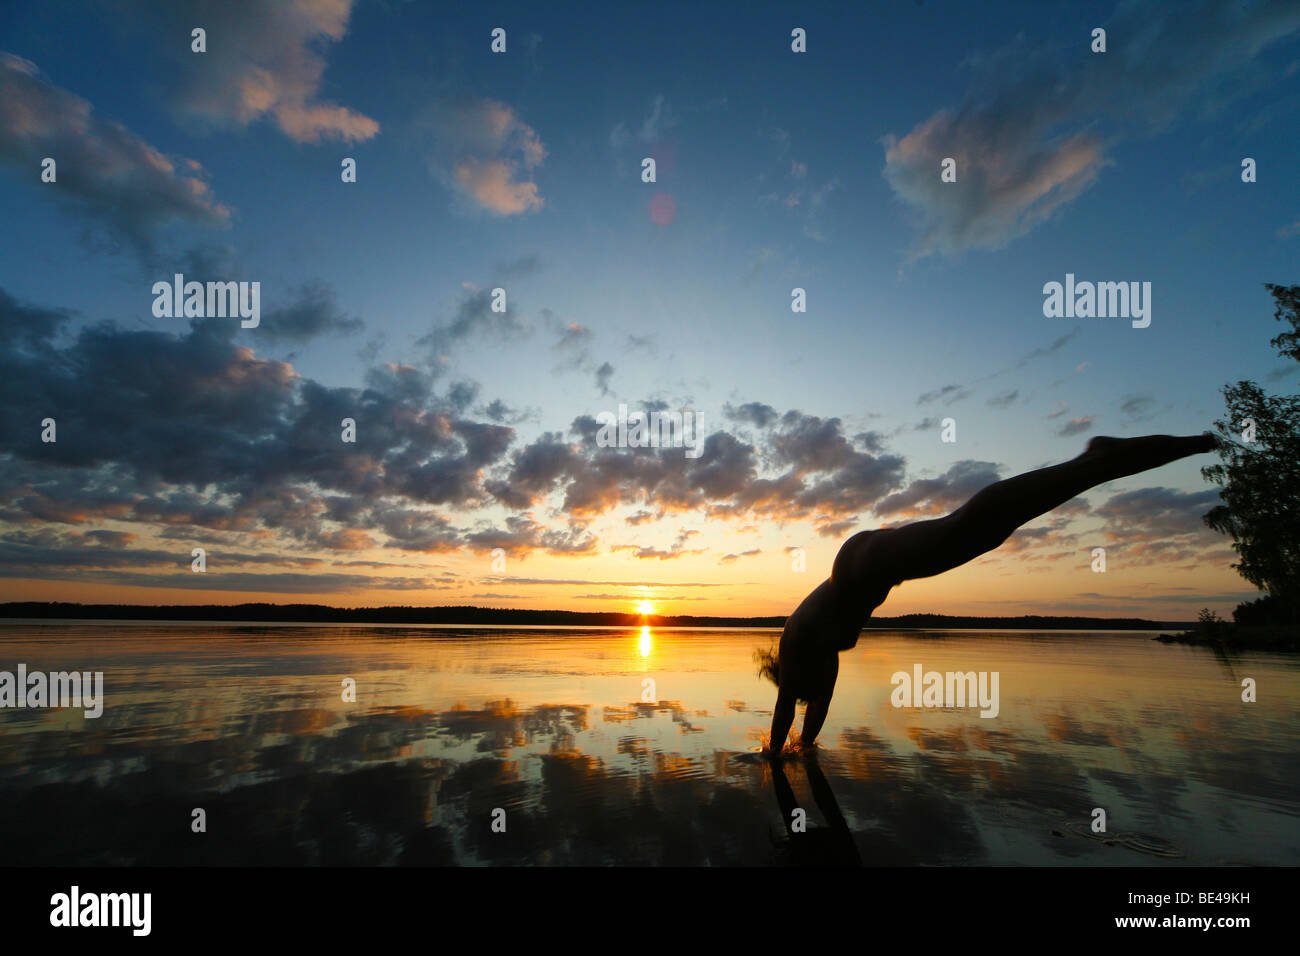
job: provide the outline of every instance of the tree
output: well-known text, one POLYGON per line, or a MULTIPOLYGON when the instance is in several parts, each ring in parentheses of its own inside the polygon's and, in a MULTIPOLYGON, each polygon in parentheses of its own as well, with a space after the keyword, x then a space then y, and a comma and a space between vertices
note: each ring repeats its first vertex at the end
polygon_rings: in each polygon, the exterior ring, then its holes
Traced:
MULTIPOLYGON (((1267 594, 1276 622, 1300 626, 1300 395, 1271 396, 1252 381, 1240 381, 1224 388, 1228 414, 1217 422, 1221 463, 1201 469, 1205 478, 1221 486, 1221 502, 1203 517, 1208 526, 1231 536, 1240 561, 1232 566, 1247 580, 1267 594)), ((1274 319, 1287 321, 1293 327, 1270 340, 1281 356, 1300 361, 1300 286, 1266 285, 1276 303, 1274 319)))

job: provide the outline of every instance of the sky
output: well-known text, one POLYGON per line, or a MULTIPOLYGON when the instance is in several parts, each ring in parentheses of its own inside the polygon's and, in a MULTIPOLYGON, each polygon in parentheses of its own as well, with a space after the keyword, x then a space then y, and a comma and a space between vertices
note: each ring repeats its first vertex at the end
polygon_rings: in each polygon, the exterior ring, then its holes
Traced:
MULTIPOLYGON (((0 28, 0 600, 171 603, 463 604, 741 616, 786 614, 823 578, 848 534, 948 513, 989 482, 1076 456, 1092 435, 1198 434, 1223 413, 1222 386, 1246 378, 1292 393, 1299 377, 1267 345, 1277 328, 1265 283, 1295 284, 1300 253, 1300 6, 1290 2, 745 5, 428 4, 390 0, 145 1, 6 5, 0 28), (1046 316, 1044 286, 1067 278, 1149 287, 1150 319, 1046 316), (154 283, 258 282, 259 317, 156 315, 154 283), (693 417, 701 448, 607 447, 598 426, 621 407, 693 417)), ((997 551, 948 574, 899 586, 877 613, 1075 614, 1190 620, 1202 606, 1224 613, 1255 593, 1233 570, 1231 542, 1202 523, 1218 494, 1199 474, 1209 454, 1099 487, 1022 529, 997 551)))

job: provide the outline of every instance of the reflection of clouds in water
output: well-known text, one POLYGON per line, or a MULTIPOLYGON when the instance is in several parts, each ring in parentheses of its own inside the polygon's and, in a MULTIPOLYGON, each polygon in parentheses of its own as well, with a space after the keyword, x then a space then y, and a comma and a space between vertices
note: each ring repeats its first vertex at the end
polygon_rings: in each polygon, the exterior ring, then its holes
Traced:
MULTIPOLYGON (((1141 684, 1093 687, 1091 674, 1077 679, 1090 696, 1062 692, 1008 705, 997 721, 958 711, 877 713, 869 675, 848 655, 818 764, 823 781, 803 759, 784 767, 789 799, 808 811, 809 834, 789 834, 772 767, 740 758, 766 730, 768 690, 752 676, 752 635, 688 646, 656 634, 656 679, 674 698, 640 703, 635 642, 582 638, 470 641, 388 639, 357 647, 342 640, 285 648, 276 642, 223 637, 175 643, 150 656, 138 645, 6 646, 10 659, 106 659, 108 706, 98 722, 61 711, 0 712, 0 841, 8 861, 20 863, 273 863, 290 864, 475 863, 700 865, 862 861, 871 864, 1220 862, 1297 863, 1295 707, 1248 710, 1212 697, 1224 678, 1212 660, 1198 685, 1167 675, 1169 690, 1141 694, 1141 684), (339 674, 358 675, 359 704, 343 705, 337 691, 339 674), (191 835, 187 824, 192 807, 205 807, 213 834, 191 835), (1108 809, 1109 834, 1092 835, 1087 825, 1094 806, 1108 809), (507 833, 491 832, 491 812, 507 810, 507 833)), ((1295 683, 1294 663, 1251 664, 1281 696, 1295 683)), ((1168 663, 1167 649, 1142 643, 1122 649, 1151 672, 1168 663)), ((1022 641, 1015 650, 1047 660, 1059 650, 1022 641)), ((927 661, 941 653, 932 640, 924 648, 927 661)))

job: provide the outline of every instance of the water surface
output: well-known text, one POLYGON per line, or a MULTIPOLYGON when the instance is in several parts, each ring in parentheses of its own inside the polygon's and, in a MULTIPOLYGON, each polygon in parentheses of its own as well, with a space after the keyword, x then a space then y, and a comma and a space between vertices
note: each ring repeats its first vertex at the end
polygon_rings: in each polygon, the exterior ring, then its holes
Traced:
POLYGON ((754 758, 770 719, 774 688, 756 675, 752 652, 774 642, 779 632, 760 629, 617 629, 309 626, 103 622, 0 624, 0 670, 103 670, 105 707, 98 720, 72 709, 0 709, 0 862, 8 864, 312 864, 759 865, 799 863, 1181 865, 1300 864, 1300 658, 1258 652, 1227 656, 1130 633, 869 631, 841 660, 840 681, 817 755, 778 767, 754 758), (919 662, 926 671, 999 671, 1000 713, 990 720, 971 708, 894 708, 890 676, 919 662), (1107 812, 1107 833, 1094 833, 1089 825, 1098 806, 1107 812), (1255 679, 1259 702, 1242 703, 1241 681, 1255 679), (206 812, 207 833, 191 832, 194 808, 206 812), (806 813, 807 833, 790 832, 796 808, 806 813), (356 702, 343 700, 347 678, 356 681, 356 702))

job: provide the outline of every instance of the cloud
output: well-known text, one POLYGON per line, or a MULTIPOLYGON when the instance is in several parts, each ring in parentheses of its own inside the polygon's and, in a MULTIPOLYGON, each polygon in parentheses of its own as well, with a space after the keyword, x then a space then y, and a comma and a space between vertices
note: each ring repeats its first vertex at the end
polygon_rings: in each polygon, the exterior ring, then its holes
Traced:
POLYGON ((593 553, 597 544, 596 538, 574 522, 566 528, 549 529, 539 524, 528 515, 512 515, 505 519, 505 528, 491 527, 466 534, 463 539, 468 547, 482 551, 491 551, 499 548, 515 556, 525 556, 535 551, 544 551, 551 554, 566 555, 593 553))
POLYGON ((512 458, 509 473, 504 479, 490 481, 487 488, 499 500, 511 507, 522 510, 542 501, 554 488, 559 480, 578 468, 579 452, 577 448, 563 441, 560 433, 546 432, 533 442, 516 451, 512 458))
POLYGON ((661 139, 667 130, 677 125, 677 120, 669 103, 663 95, 659 94, 654 99, 647 114, 635 131, 630 130, 626 122, 619 122, 611 131, 609 138, 610 148, 616 151, 622 150, 634 141, 646 144, 652 144, 661 139))
POLYGON ((555 350, 580 355, 589 345, 593 338, 591 330, 572 320, 563 327, 556 342, 551 346, 555 350))
POLYGON ((1093 427, 1094 417, 1089 415, 1069 419, 1056 433, 1063 437, 1067 437, 1083 433, 1088 431, 1093 427))
POLYGON ((1049 357, 1057 352, 1077 337, 1080 333, 1078 327, 1056 338, 1048 346, 1036 348, 1027 353, 1019 359, 1013 369, 1019 369, 1039 358, 1049 357))
POLYGON ((911 251, 912 259, 973 249, 998 249, 1043 223, 1086 191, 1109 162, 1107 151, 1126 138, 1159 134, 1193 109, 1211 104, 1220 108, 1245 86, 1237 82, 1263 48, 1300 30, 1300 7, 1270 0, 1246 4, 1204 1, 1175 8, 1154 1, 1121 3, 1106 26, 1111 49, 1103 55, 1088 52, 1087 37, 1072 36, 1073 55, 1064 55, 1057 44, 1020 37, 996 52, 969 60, 971 80, 961 105, 940 110, 902 136, 885 136, 885 178, 898 197, 919 218, 920 234, 911 251), (945 184, 939 177, 942 159, 956 159, 957 181, 945 184))
POLYGON ((961 506, 977 492, 998 480, 998 469, 994 463, 974 460, 961 460, 952 465, 946 473, 936 478, 913 480, 904 489, 881 500, 874 509, 876 514, 885 517, 898 515, 906 517, 947 513, 961 506))
POLYGON ((450 319, 437 325, 430 331, 416 340, 415 345, 424 352, 425 359, 436 375, 451 351, 456 345, 472 338, 482 336, 501 341, 512 341, 528 333, 529 329, 507 302, 505 311, 493 311, 494 296, 492 289, 464 289, 450 319))
POLYGON ((648 336, 639 336, 628 333, 624 345, 624 350, 631 352, 642 351, 651 355, 656 355, 658 351, 654 339, 648 336))
POLYGON ((538 188, 535 182, 517 180, 517 166, 503 159, 481 159, 470 157, 462 160, 455 166, 455 177, 457 184, 483 207, 500 216, 514 215, 538 209, 544 204, 538 193, 538 188))
POLYGON ((909 256, 914 259, 936 253, 953 254, 970 248, 996 250, 1041 223, 1094 182, 1103 163, 1101 142, 1095 134, 1081 133, 1066 139, 1035 143, 1036 129, 996 124, 978 115, 942 111, 900 139, 887 137, 885 176, 898 197, 922 215, 922 234, 909 256), (958 183, 945 183, 938 177, 941 161, 950 157, 957 161, 958 183))
POLYGON ((543 265, 539 256, 535 254, 528 254, 498 266, 495 271, 495 275, 502 279, 511 279, 524 277, 535 274, 541 270, 543 265))
POLYGON ((1104 520, 1102 530, 1110 548, 1121 552, 1127 564, 1147 564, 1163 561, 1194 559, 1224 544, 1224 536, 1208 528, 1203 521, 1203 515, 1220 502, 1219 492, 1214 488, 1191 493, 1160 486, 1154 486, 1114 495, 1093 511, 1094 515, 1104 520))
POLYGON ((360 319, 344 315, 336 303, 331 288, 321 282, 304 286, 290 303, 268 311, 262 318, 256 334, 258 341, 286 343, 304 343, 323 334, 355 334, 365 327, 360 319))
POLYGON ((755 426, 759 428, 768 428, 778 420, 779 414, 772 406, 758 402, 750 402, 735 407, 730 403, 725 403, 723 411, 725 416, 730 420, 755 426))
MULTIPOLYGON (((808 166, 804 163, 792 161, 786 176, 790 182, 788 186, 778 186, 777 190, 760 195, 759 205, 779 205, 793 215, 803 220, 803 235, 818 241, 825 241, 819 222, 829 196, 842 186, 839 177, 832 177, 818 186, 814 186, 808 176, 808 166)), ((760 274, 777 252, 772 249, 760 249, 754 262, 745 277, 747 282, 760 274)))
POLYGON ((614 394, 610 384, 616 368, 608 361, 597 364, 591 354, 591 345, 594 339, 594 332, 575 321, 565 323, 550 309, 542 308, 542 319, 558 336, 551 349, 560 355, 560 359, 554 369, 556 373, 579 371, 587 372, 593 375, 595 386, 602 398, 614 394))
POLYGON ((376 136, 380 126, 374 119, 341 105, 319 99, 326 64, 320 49, 342 40, 347 32, 354 0, 250 0, 220 5, 219 12, 207 0, 146 0, 133 6, 140 14, 136 21, 149 35, 149 49, 166 57, 171 103, 179 114, 213 125, 243 128, 265 119, 274 122, 282 133, 300 143, 316 143, 323 140, 364 141, 376 136), (190 32, 197 25, 207 30, 206 53, 191 53, 190 32))
POLYGON ((509 576, 502 576, 495 578, 486 578, 483 583, 490 584, 565 585, 601 586, 635 588, 708 588, 725 586, 720 582, 672 582, 639 580, 633 581, 599 580, 564 578, 528 578, 509 576))
POLYGON ((1125 396, 1120 405, 1120 410, 1130 424, 1146 420, 1153 417, 1154 410, 1158 403, 1153 397, 1144 395, 1125 396))
POLYGON ((428 165, 435 178, 458 193, 472 206, 503 217, 540 210, 545 202, 531 178, 536 167, 544 162, 547 152, 537 132, 517 117, 512 108, 500 102, 472 97, 438 102, 420 122, 431 139, 428 165))
POLYGON ((927 392, 918 397, 917 405, 929 404, 941 399, 944 405, 951 405, 968 397, 971 393, 965 387, 955 384, 950 384, 938 389, 927 392))
MULTIPOLYGON (((1218 490, 1212 488, 1194 492, 1185 492, 1161 486, 1153 486, 1114 495, 1092 512, 1106 521, 1105 532, 1108 538, 1117 541, 1129 540, 1153 533, 1164 535, 1200 534, 1209 530, 1202 520, 1202 516, 1220 502, 1218 490)), ((1210 536, 1218 543, 1222 536, 1213 532, 1210 536)))
MULTIPOLYGON (((884 517, 932 514, 955 508, 999 476, 992 462, 961 461, 941 476, 905 482, 905 463, 876 431, 845 433, 842 421, 754 402, 724 406, 728 420, 761 428, 752 442, 721 428, 704 437, 701 456, 687 459, 682 449, 601 447, 596 419, 581 414, 563 431, 548 431, 520 445, 499 401, 496 419, 475 420, 478 387, 460 381, 441 388, 431 372, 394 362, 369 369, 359 387, 334 387, 301 375, 290 363, 262 357, 245 345, 238 321, 197 319, 183 332, 169 333, 76 322, 76 314, 28 305, 0 292, 0 400, 10 413, 0 420, 0 523, 29 532, 62 527, 71 537, 11 539, 34 574, 71 574, 72 563, 32 558, 43 548, 77 557, 86 572, 165 571, 149 561, 183 562, 190 543, 207 537, 229 559, 310 568, 324 559, 380 548, 417 555, 505 549, 515 554, 592 555, 601 545, 589 522, 609 516, 641 530, 671 516, 692 514, 691 520, 782 523, 806 520, 819 535, 842 537, 868 511, 884 517), (60 441, 41 443, 29 423, 55 416, 60 441), (136 549, 130 535, 185 544, 175 552, 136 549), (357 422, 355 445, 340 442, 340 421, 347 416, 357 422)), ((690 546, 695 531, 685 529, 668 545, 639 540, 614 547, 646 560, 667 560, 704 551, 690 546)), ((222 579, 255 590, 263 585, 251 579, 222 579)), ((667 408, 663 402, 645 402, 643 410, 667 408)))
POLYGON ((0 292, 0 400, 13 414, 0 423, 0 519, 70 523, 116 520, 241 532, 272 531, 307 545, 350 551, 366 544, 365 533, 379 531, 411 550, 463 545, 463 533, 427 508, 436 504, 469 508, 495 500, 483 486, 485 470, 502 461, 515 433, 509 426, 463 418, 453 392, 435 394, 431 375, 393 363, 369 371, 364 388, 330 387, 298 375, 288 363, 263 358, 233 341, 239 323, 219 319, 197 320, 182 334, 121 329, 103 322, 70 333, 70 315, 25 305, 0 292), (57 419, 60 441, 33 444, 21 420, 57 419), (340 441, 340 421, 346 416, 358 421, 357 442, 347 446, 340 441))
POLYGON ((559 496, 564 513, 580 518, 599 516, 623 505, 640 506, 642 515, 632 515, 634 524, 643 520, 650 506, 654 515, 699 510, 714 518, 762 516, 782 521, 806 518, 824 522, 859 514, 901 483, 903 462, 899 456, 861 452, 844 437, 839 419, 824 420, 791 410, 781 417, 781 426, 760 449, 722 430, 706 436, 699 459, 686 458, 680 448, 629 449, 599 446, 595 440, 599 425, 592 416, 579 416, 570 427, 578 440, 565 443, 558 434, 548 433, 515 453, 508 473, 488 483, 488 490, 514 509, 539 505, 552 495, 559 496))
POLYGON ((145 259, 152 257, 156 233, 163 227, 175 222, 207 226, 226 226, 231 211, 217 201, 204 177, 204 169, 194 160, 169 158, 118 123, 95 115, 91 103, 51 83, 27 60, 0 52, 0 162, 20 171, 25 180, 36 183, 45 156, 56 160, 57 181, 38 185, 43 194, 63 203, 72 213, 102 224, 115 241, 124 242, 145 259))

